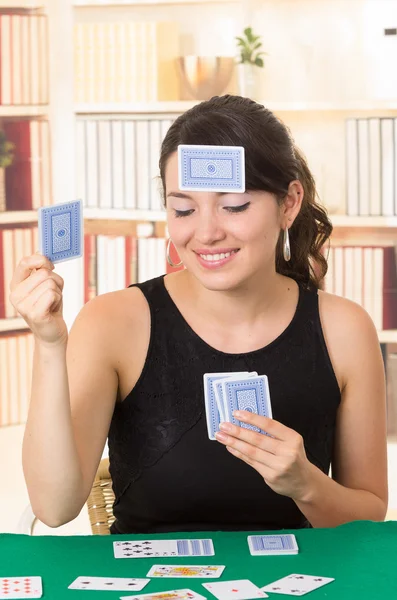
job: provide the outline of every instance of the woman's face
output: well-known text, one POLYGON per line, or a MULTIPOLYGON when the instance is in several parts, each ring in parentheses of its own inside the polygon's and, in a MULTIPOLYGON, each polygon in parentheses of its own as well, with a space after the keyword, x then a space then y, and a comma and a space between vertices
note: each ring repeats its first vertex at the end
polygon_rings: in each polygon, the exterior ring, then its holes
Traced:
POLYGON ((191 273, 208 289, 219 290, 236 288, 258 275, 264 276, 275 272, 275 250, 281 227, 281 211, 274 195, 266 192, 226 193, 180 191, 178 185, 178 163, 177 152, 169 157, 165 173, 167 218, 170 237, 187 270, 191 273))

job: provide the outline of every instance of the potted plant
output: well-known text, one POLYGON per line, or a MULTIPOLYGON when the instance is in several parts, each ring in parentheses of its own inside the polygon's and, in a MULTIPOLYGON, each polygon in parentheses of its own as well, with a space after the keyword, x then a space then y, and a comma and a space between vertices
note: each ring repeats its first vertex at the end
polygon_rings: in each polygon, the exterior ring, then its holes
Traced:
POLYGON ((248 27, 243 30, 243 35, 236 37, 239 54, 240 93, 244 96, 251 97, 255 97, 257 90, 257 78, 258 70, 264 67, 264 61, 262 57, 268 54, 261 50, 262 46, 261 36, 253 35, 252 27, 248 27))
POLYGON ((5 169, 12 164, 14 157, 14 151, 15 145, 7 140, 4 131, 0 130, 0 211, 5 211, 6 209, 5 179, 5 169))

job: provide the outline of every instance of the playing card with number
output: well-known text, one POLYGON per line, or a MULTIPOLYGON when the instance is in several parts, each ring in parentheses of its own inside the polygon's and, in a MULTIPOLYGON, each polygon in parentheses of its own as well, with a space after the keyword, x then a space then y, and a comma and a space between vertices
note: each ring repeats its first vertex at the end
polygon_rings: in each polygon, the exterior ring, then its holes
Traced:
POLYGON ((23 577, 4 577, 0 578, 0 599, 25 599, 42 598, 42 580, 40 576, 25 576, 23 577))
POLYGON ((68 589, 85 590, 103 590, 126 591, 140 591, 149 583, 150 579, 123 578, 119 577, 115 578, 100 577, 78 576, 68 587, 68 589))
POLYGON ((206 600, 205 597, 189 589, 182 589, 176 590, 167 591, 156 593, 140 595, 132 596, 124 596, 120 597, 120 600, 132 599, 139 600, 206 600))
POLYGON ((270 395, 268 383, 268 379, 266 375, 260 375, 255 377, 240 379, 242 378, 229 378, 222 381, 222 386, 227 420, 233 424, 261 433, 267 433, 256 427, 238 420, 233 414, 235 410, 242 410, 272 418, 272 412, 270 400, 270 395))
POLYGON ((334 578, 296 574, 292 574, 288 576, 278 580, 261 588, 263 591, 278 594, 283 594, 297 596, 301 596, 334 581, 334 578))
POLYGON ((201 584, 219 600, 249 600, 257 598, 266 598, 269 596, 249 580, 235 580, 231 581, 225 581, 201 584))
POLYGON ((247 537, 251 555, 255 556, 272 555, 285 555, 298 554, 299 551, 295 535, 291 534, 272 534, 270 535, 251 535, 247 537))
POLYGON ((212 565, 208 566, 196 565, 153 565, 147 574, 147 577, 156 577, 179 578, 187 577, 190 578, 216 578, 220 577, 225 567, 226 566, 218 566, 212 565))
POLYGON ((227 372, 225 373, 205 373, 203 377, 204 389, 204 395, 206 415, 208 434, 210 440, 215 440, 215 434, 219 429, 220 422, 224 421, 224 415, 220 401, 216 399, 216 392, 214 386, 215 381, 220 381, 224 378, 235 376, 243 377, 249 373, 247 372, 237 372, 235 373, 227 372))
POLYGON ((245 157, 244 148, 240 146, 189 145, 178 145, 178 163, 179 185, 180 190, 220 192, 245 193, 245 157))
POLYGON ((77 200, 71 202, 45 207, 38 208, 39 252, 45 256, 54 263, 70 260, 83 256, 83 236, 84 230, 82 204, 82 200, 77 200))
POLYGON ((215 554, 212 539, 182 539, 180 540, 153 540, 131 541, 123 541, 113 542, 114 552, 115 558, 141 558, 162 557, 195 556, 211 556, 215 554))

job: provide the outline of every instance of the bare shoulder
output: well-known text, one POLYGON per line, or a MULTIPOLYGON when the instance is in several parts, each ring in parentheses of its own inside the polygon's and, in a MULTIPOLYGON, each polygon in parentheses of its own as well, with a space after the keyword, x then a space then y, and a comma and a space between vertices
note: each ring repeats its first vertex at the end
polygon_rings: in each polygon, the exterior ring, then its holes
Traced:
POLYGON ((362 369, 367 361, 380 356, 380 348, 376 329, 371 318, 362 306, 348 299, 319 290, 319 310, 322 327, 327 346, 341 389, 346 385, 349 375, 359 365, 362 369))

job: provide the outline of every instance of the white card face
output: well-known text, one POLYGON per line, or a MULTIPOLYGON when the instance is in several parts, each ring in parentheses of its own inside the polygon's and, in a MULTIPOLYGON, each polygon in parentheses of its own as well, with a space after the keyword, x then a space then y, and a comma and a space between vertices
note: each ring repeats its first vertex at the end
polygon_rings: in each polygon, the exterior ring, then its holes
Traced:
POLYGON ((124 578, 89 577, 79 576, 72 584, 68 586, 68 589, 85 590, 104 590, 125 591, 129 591, 133 592, 142 590, 150 580, 148 579, 124 578))
POLYGON ((231 581, 226 581, 211 583, 207 583, 201 584, 219 600, 250 600, 256 598, 265 598, 269 596, 249 580, 235 580, 231 581))
POLYGON ((25 576, 23 577, 4 577, 0 578, 0 599, 13 599, 42 598, 42 580, 40 576, 25 576))
POLYGON ((198 556, 212 556, 215 554, 212 539, 181 539, 179 540, 153 540, 131 541, 113 542, 115 558, 142 558, 167 557, 198 556))
POLYGON ((184 578, 216 578, 220 577, 225 567, 226 566, 220 566, 212 565, 208 566, 198 565, 153 565, 149 572, 147 573, 147 577, 161 577, 184 578))
POLYGON ((189 589, 182 589, 176 590, 167 591, 156 593, 140 595, 130 596, 124 596, 120 597, 120 600, 134 599, 137 600, 206 600, 205 597, 189 589))
POLYGON ((302 596, 331 582, 334 581, 334 578, 323 577, 319 576, 313 576, 298 574, 293 574, 278 580, 261 588, 264 591, 279 594, 284 594, 296 596, 302 596))

